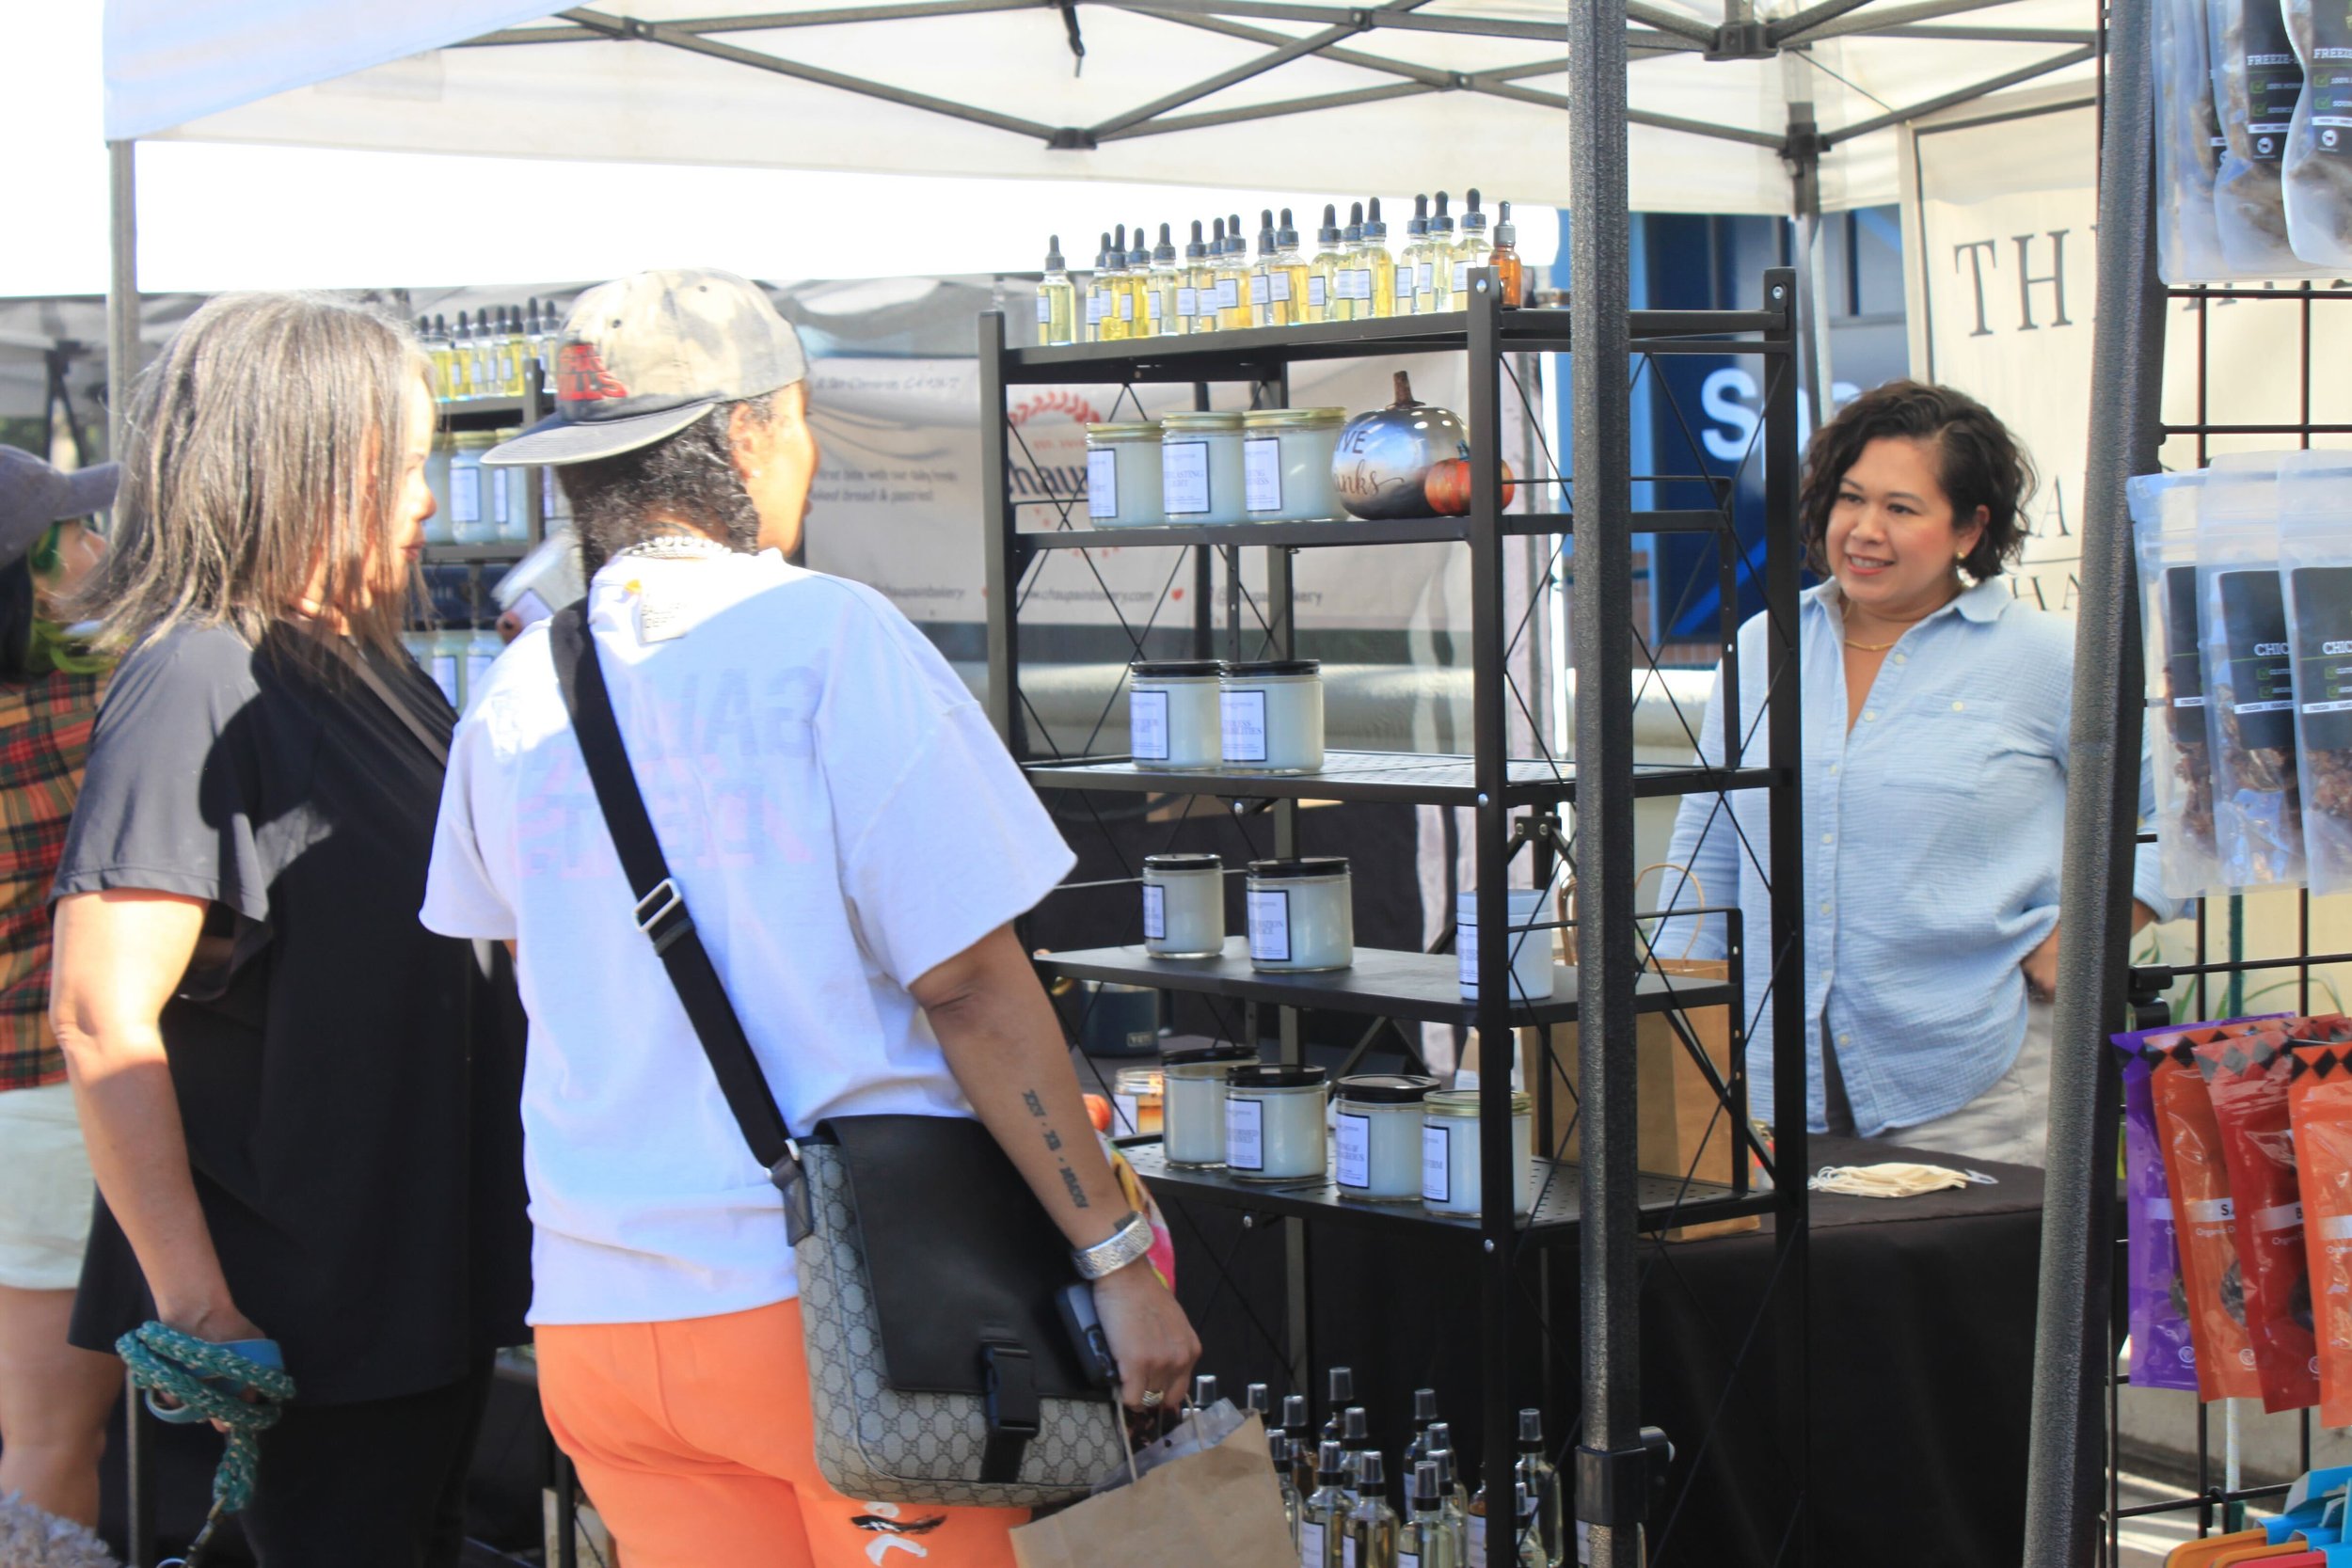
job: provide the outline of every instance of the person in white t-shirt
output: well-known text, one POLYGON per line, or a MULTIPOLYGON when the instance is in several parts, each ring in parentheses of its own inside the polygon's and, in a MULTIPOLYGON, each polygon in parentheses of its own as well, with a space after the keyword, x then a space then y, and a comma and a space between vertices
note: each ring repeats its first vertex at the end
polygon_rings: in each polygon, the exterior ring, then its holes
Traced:
MULTIPOLYGON (((1074 1250, 1098 1270, 1146 1239, 1092 1133, 1060 1029, 1010 925, 1068 873, 1073 857, 964 688, 921 634, 871 589, 791 566, 816 463, 799 341, 756 286, 721 271, 644 273, 585 293, 567 321, 556 363, 559 414, 485 461, 557 464, 581 535, 593 645, 665 857, 788 1124, 803 1132, 827 1117, 896 1113, 977 1117, 995 1136, 1074 1250)), ((834 1494, 815 1468, 793 1257, 777 1192, 739 1130, 655 949, 644 936, 569 725, 544 623, 523 633, 499 659, 454 738, 422 920, 437 932, 513 942, 532 1030, 523 1096, 540 1385, 549 1424, 633 1568, 839 1563, 902 1557, 955 1566, 1008 1564, 1019 1511, 883 1506, 834 1494)), ((1200 1346, 1181 1308, 1148 1260, 1118 1266, 1094 1286, 1131 1409, 1179 1402, 1200 1346)))

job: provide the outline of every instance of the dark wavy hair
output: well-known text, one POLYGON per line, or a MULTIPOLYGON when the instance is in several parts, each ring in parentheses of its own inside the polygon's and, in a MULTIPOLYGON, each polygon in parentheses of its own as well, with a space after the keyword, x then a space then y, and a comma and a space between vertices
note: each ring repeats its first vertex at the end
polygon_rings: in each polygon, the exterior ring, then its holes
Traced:
POLYGON ((1826 534, 1842 479, 1872 440, 1889 436, 1917 440, 1934 452, 1940 485, 1951 504, 1956 526, 1963 526, 1982 506, 1987 519, 1977 545, 1959 563, 1974 580, 1982 581, 1998 575, 2021 554, 2029 531, 2023 510, 2039 483, 2032 460, 1996 416, 1973 399, 1952 388, 1906 380, 1886 383, 1855 398, 1817 433, 1806 451, 1799 498, 1800 532, 1812 568, 1827 575, 1826 534))
POLYGON ((746 554, 756 551, 760 519, 734 465, 731 429, 734 409, 742 405, 763 425, 773 418, 773 393, 719 404, 675 434, 651 445, 608 458, 560 467, 556 470, 572 510, 583 559, 583 576, 591 576, 614 554, 661 530, 655 518, 683 521, 746 554))

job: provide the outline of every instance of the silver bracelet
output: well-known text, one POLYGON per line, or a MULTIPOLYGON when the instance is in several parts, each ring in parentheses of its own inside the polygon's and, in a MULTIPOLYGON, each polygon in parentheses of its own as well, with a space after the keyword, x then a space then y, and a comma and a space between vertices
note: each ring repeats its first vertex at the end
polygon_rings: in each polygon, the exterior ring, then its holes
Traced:
POLYGON ((1152 1244, 1154 1233, 1148 1218, 1140 1212, 1131 1212, 1110 1237, 1093 1246, 1073 1250, 1071 1256, 1080 1277, 1090 1281, 1099 1280, 1145 1257, 1152 1244))

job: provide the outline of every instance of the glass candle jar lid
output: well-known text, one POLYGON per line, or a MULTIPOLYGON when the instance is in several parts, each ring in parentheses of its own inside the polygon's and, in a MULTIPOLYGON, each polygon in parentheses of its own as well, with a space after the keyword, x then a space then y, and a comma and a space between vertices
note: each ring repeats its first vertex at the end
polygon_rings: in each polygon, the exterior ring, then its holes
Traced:
POLYGON ((1409 1103, 1421 1101, 1438 1089, 1438 1080, 1432 1077, 1402 1074, 1366 1074, 1340 1079, 1338 1086, 1340 1096, 1344 1100, 1364 1103, 1409 1103))
POLYGON ((1224 678, 1245 680, 1284 676, 1320 675, 1320 661, 1312 659, 1293 658, 1269 660, 1227 662, 1220 667, 1224 678))
POLYGON ((1218 660, 1138 660, 1131 662, 1129 669, 1132 677, 1141 680, 1164 680, 1219 676, 1226 667, 1218 660))
POLYGON ((1179 872, 1222 871, 1221 858, 1215 853, 1171 852, 1145 856, 1142 863, 1145 871, 1179 872))
POLYGON ((1248 1091, 1273 1089, 1295 1089, 1324 1086, 1327 1080, 1327 1069, 1320 1067, 1260 1063, 1247 1063, 1234 1066, 1228 1072, 1228 1085, 1232 1091, 1248 1091))
POLYGON ((1157 441, 1161 435, 1161 425, 1155 421, 1090 423, 1086 428, 1087 439, 1092 443, 1114 443, 1127 441, 1157 441))
POLYGON ((1163 416, 1159 425, 1163 434, 1237 433, 1242 429, 1245 416, 1240 411, 1175 411, 1163 416))
MULTIPOLYGON (((1476 1118, 1480 1114, 1481 1090, 1474 1089, 1433 1090, 1423 1101, 1425 1116, 1476 1118)), ((1532 1114, 1534 1102, 1530 1091, 1517 1090, 1511 1096, 1511 1111, 1514 1116, 1532 1114)))
POLYGON ((1243 417, 1244 427, 1251 431, 1294 429, 1339 428, 1344 425, 1348 418, 1347 411, 1342 408, 1311 407, 1252 410, 1243 417))
POLYGON ((1207 1044, 1184 1046, 1163 1051, 1161 1059, 1165 1067, 1187 1067, 1215 1063, 1256 1062, 1256 1053, 1251 1048, 1237 1042, 1217 1042, 1207 1044))
POLYGON ((1250 877, 1261 879, 1288 879, 1346 875, 1349 870, 1349 863, 1346 857, 1328 856, 1249 862, 1248 870, 1250 877))

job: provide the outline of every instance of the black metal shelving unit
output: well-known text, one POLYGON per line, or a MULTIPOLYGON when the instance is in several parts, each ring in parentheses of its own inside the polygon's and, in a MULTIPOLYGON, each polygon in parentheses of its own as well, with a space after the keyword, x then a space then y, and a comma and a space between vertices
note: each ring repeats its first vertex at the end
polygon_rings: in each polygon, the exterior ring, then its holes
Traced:
MULTIPOLYGON (((1512 356, 1571 352, 1570 310, 1502 309, 1489 273, 1473 273, 1467 309, 1443 315, 1050 347, 1011 347, 1001 313, 980 318, 982 467, 985 483, 990 717, 1040 791, 1215 798, 1272 819, 1273 854, 1295 854, 1302 800, 1388 801, 1465 809, 1475 816, 1480 1001, 1462 998, 1450 932, 1432 954, 1359 948, 1352 969, 1324 975, 1254 973, 1239 938, 1216 959, 1152 959, 1135 942, 1039 956, 1047 976, 1145 986, 1240 1004, 1248 1042, 1279 1038, 1282 1059, 1302 1059, 1301 1012, 1475 1026, 1486 1042, 1529 1028, 1540 1151, 1557 1151, 1560 1115, 1581 1119, 1588 1152, 1616 1143, 1615 1171, 1581 1168, 1538 1158, 1539 1201, 1516 1220, 1507 1202, 1473 1218, 1342 1201, 1328 1181, 1240 1182, 1218 1171, 1171 1170, 1152 1140, 1126 1140, 1139 1175, 1164 1199, 1236 1208, 1283 1236, 1292 1391, 1312 1393, 1304 1254, 1322 1225, 1376 1227, 1419 1243, 1457 1247, 1480 1279, 1480 1449, 1490 1495, 1510 1497, 1515 1411, 1534 1391, 1512 1386, 1515 1351, 1542 1331, 1514 1280, 1521 1258, 1599 1232, 1630 1262, 1635 1237, 1734 1215, 1770 1215, 1781 1261, 1732 1375, 1754 1349, 1777 1360, 1783 1454, 1802 1479, 1805 1461, 1804 1037, 1795 631, 1798 327, 1795 275, 1769 272, 1759 309, 1734 311, 1629 311, 1621 318, 1630 358, 1604 379, 1622 404, 1626 373, 1650 356, 1702 353, 1756 356, 1769 384, 1754 463, 1761 466, 1768 520, 1769 734, 1740 734, 1740 704, 1723 705, 1724 767, 1637 765, 1631 758, 1632 680, 1611 702, 1623 711, 1623 740, 1575 763, 1509 753, 1510 715, 1529 711, 1508 671, 1523 607, 1506 602, 1504 546, 1531 535, 1554 541, 1541 594, 1575 564, 1567 546, 1614 527, 1625 536, 1698 531, 1717 540, 1724 594, 1721 640, 1727 690, 1739 690, 1736 485, 1718 486, 1719 508, 1671 513, 1586 503, 1579 510, 1505 513, 1500 434, 1506 392, 1528 390, 1512 368, 1512 356), (1323 773, 1295 777, 1176 771, 1138 765, 1123 753, 1062 755, 1023 690, 1022 606, 1041 564, 1061 551, 1109 546, 1192 552, 1170 566, 1191 593, 1191 657, 1294 657, 1293 556, 1301 548, 1375 548, 1399 542, 1464 546, 1470 554, 1473 745, 1470 755, 1332 751, 1323 773), (1472 495, 1469 515, 1399 520, 1090 529, 1082 526, 1082 497, 1015 497, 1009 393, 1023 386, 1189 384, 1200 408, 1216 386, 1246 388, 1251 407, 1288 404, 1288 366, 1406 353, 1466 356, 1472 495), (1776 1148, 1750 1129, 1745 1048, 1744 951, 1736 911, 1723 983, 1655 974, 1642 959, 1633 917, 1629 816, 1597 875, 1570 807, 1687 794, 1768 793, 1772 843, 1762 871, 1773 889, 1768 964, 1780 1128, 1776 1148), (1631 1102, 1637 1015, 1664 1014, 1720 1101, 1719 1136, 1737 1141, 1730 1185, 1633 1170, 1631 1102), (1514 1005, 1506 947, 1505 875, 1523 851, 1546 887, 1564 853, 1578 859, 1585 914, 1549 1001, 1514 1005), (1617 1022, 1585 1033, 1582 1101, 1552 1105, 1554 1026, 1590 1016, 1617 1022), (1731 1021, 1730 1073, 1708 1068, 1688 1016, 1697 1007, 1726 1007, 1731 1021), (1244 592, 1241 552, 1264 550, 1264 593, 1244 592), (1600 911, 1625 911, 1615 940, 1602 940, 1600 911), (1224 574, 1225 626, 1216 626, 1215 575, 1224 574)), ((1559 1444, 1576 1515, 1595 1525, 1596 1560, 1632 1560, 1646 1460, 1616 1430, 1559 1444)), ((1646 657, 1634 619, 1631 570, 1577 584, 1577 668, 1584 693, 1646 657)), ((1614 1266, 1581 1284, 1583 1337, 1620 1399, 1639 1378, 1630 1321, 1635 1271, 1614 1266)), ((1495 1064, 1481 1079, 1482 1190, 1510 1190, 1511 1074, 1495 1064)), ((1573 481, 1558 472, 1520 477, 1523 492, 1556 509, 1577 509, 1573 481)), ((1804 1561, 1802 1480, 1783 1560, 1804 1561)), ((1141 657, 1145 641, 1122 612, 1120 623, 1141 657)), ((1512 1561, 1507 1531, 1491 1561, 1512 1561)))
MULTIPOLYGON (((473 619, 478 625, 495 618, 485 567, 508 565, 519 560, 546 537, 540 469, 529 469, 532 482, 524 486, 525 540, 472 544, 428 543, 421 558, 427 565, 463 564, 468 568, 467 595, 473 619)), ((480 398, 437 404, 437 424, 442 434, 495 430, 518 425, 526 429, 547 414, 547 402, 536 360, 525 366, 525 392, 519 397, 480 398)))

